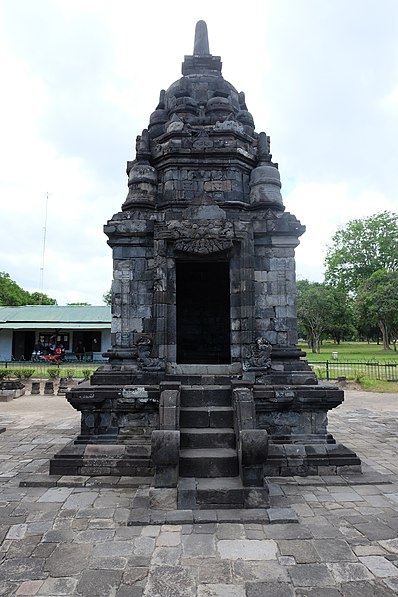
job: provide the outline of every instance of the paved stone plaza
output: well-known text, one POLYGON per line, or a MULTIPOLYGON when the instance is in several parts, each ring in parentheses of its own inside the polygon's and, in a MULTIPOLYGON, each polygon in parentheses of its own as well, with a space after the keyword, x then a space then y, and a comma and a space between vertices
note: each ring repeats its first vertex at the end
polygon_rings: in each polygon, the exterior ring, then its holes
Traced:
POLYGON ((398 466, 397 395, 376 394, 348 391, 344 405, 330 413, 330 428, 337 439, 356 451, 363 461, 364 475, 273 479, 271 485, 271 506, 268 524, 249 522, 231 523, 216 522, 187 524, 127 525, 134 501, 146 487, 131 487, 137 480, 123 478, 105 479, 63 477, 55 481, 47 476, 49 458, 77 433, 80 415, 60 396, 25 396, 1 405, 0 424, 7 431, 1 434, 0 531, 1 540, 0 595, 35 596, 162 597, 277 597, 304 596, 323 597, 386 596, 398 594, 398 466), (294 512, 297 522, 280 523, 284 513, 294 512))

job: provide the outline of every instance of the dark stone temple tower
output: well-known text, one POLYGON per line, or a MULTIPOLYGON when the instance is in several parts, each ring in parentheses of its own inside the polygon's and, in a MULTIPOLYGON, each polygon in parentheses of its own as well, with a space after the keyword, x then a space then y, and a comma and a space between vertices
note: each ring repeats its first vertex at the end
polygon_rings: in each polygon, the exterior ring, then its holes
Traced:
POLYGON ((154 488, 175 487, 179 508, 226 507, 254 507, 267 505, 267 475, 337 474, 343 470, 360 472, 360 462, 355 454, 334 440, 327 430, 327 411, 343 402, 343 392, 334 386, 319 383, 297 347, 295 264, 294 252, 305 227, 283 207, 279 170, 270 153, 270 138, 263 132, 257 133, 244 96, 222 77, 220 57, 210 55, 206 23, 200 21, 196 27, 193 55, 185 56, 181 78, 160 94, 159 102, 136 144, 136 159, 127 163, 129 193, 121 208, 104 227, 113 254, 114 276, 112 287, 112 346, 106 354, 110 362, 99 368, 88 382, 78 385, 66 397, 82 414, 81 434, 52 459, 50 472, 66 474, 154 475, 154 488))

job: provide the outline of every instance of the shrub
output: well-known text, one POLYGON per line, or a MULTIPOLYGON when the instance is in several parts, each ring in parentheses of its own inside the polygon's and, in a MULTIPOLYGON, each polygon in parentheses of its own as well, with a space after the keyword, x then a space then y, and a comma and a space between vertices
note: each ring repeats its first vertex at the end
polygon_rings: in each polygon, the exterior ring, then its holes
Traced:
POLYGON ((35 372, 35 368, 26 368, 22 369, 23 373, 22 374, 22 379, 26 379, 25 380, 29 379, 33 376, 35 372))
POLYGON ((89 379, 93 372, 91 369, 82 369, 82 372, 84 379, 89 379))
POLYGON ((35 368, 29 368, 23 367, 25 368, 14 368, 10 370, 8 370, 10 375, 20 380, 26 380, 30 378, 34 375, 35 371, 35 368))
POLYGON ((47 369, 47 373, 49 378, 52 379, 58 378, 59 376, 59 368, 57 367, 53 367, 55 368, 51 368, 47 369))
POLYGON ((12 369, 12 373, 11 371, 12 376, 20 380, 23 379, 24 371, 24 369, 20 368, 19 368, 12 369))
POLYGON ((68 368, 64 370, 64 374, 65 378, 70 379, 74 378, 73 377, 74 370, 70 368, 68 368))
POLYGON ((326 375, 326 370, 322 367, 313 366, 312 368, 315 374, 319 380, 325 380, 327 376, 326 375))
POLYGON ((0 380, 5 378, 10 375, 10 370, 5 368, 1 368, 0 371, 0 380))
POLYGON ((354 382, 359 383, 366 378, 366 374, 360 371, 356 370, 354 370, 353 373, 354 382))

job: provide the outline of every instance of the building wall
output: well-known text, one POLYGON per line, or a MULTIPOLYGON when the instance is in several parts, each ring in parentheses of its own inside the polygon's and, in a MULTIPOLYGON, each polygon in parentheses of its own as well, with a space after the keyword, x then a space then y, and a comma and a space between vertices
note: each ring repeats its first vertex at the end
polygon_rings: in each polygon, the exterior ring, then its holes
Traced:
POLYGON ((10 361, 12 356, 12 330, 8 330, 2 329, 4 330, 0 330, 0 361, 10 361))
MULTIPOLYGON (((106 330, 102 330, 101 343, 101 353, 107 351, 111 346, 111 330, 110 328, 106 330)), ((100 358, 100 355, 97 357, 100 358)))
MULTIPOLYGON (((0 361, 11 361, 12 359, 13 336, 14 330, 8 329, 0 330, 0 361)), ((103 360, 102 353, 109 349, 111 345, 111 331, 110 328, 105 330, 101 330, 101 345, 98 351, 93 353, 93 360, 103 360)), ((73 348, 74 344, 73 335, 73 330, 70 330, 70 347, 66 354, 73 354, 73 348)), ((35 338, 37 340, 43 331, 42 329, 35 330, 35 338)))

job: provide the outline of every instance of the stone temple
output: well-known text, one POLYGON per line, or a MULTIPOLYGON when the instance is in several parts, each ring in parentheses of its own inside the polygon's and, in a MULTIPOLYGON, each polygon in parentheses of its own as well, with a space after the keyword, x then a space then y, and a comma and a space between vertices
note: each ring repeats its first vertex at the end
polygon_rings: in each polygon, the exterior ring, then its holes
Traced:
POLYGON ((256 132, 253 118, 247 107, 245 95, 222 77, 221 57, 210 54, 206 23, 197 22, 193 54, 184 58, 181 78, 160 93, 159 104, 150 116, 148 126, 136 140, 136 159, 127 163, 128 195, 121 208, 103 228, 113 252, 112 315, 112 346, 106 354, 109 362, 98 369, 89 381, 71 389, 66 399, 81 412, 81 434, 52 459, 50 470, 52 474, 153 476, 153 491, 174 487, 179 508, 253 507, 268 506, 267 476, 309 475, 360 472, 360 461, 354 452, 336 442, 327 429, 327 412, 343 402, 343 392, 334 386, 318 382, 297 344, 295 264, 294 252, 305 227, 283 207, 279 170, 270 153, 270 138, 263 132, 256 132))

